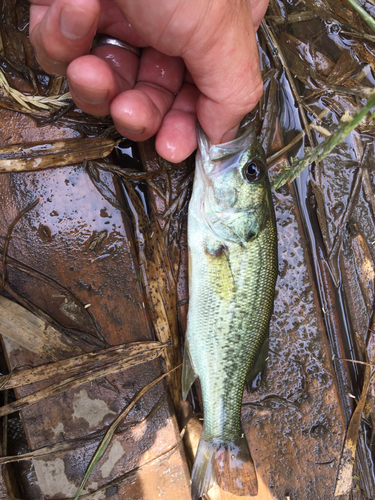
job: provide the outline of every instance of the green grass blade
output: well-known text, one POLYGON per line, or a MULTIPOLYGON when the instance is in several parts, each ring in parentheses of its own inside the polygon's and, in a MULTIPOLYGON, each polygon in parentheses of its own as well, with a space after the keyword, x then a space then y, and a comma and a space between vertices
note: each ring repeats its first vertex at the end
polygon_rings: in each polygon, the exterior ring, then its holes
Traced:
POLYGON ((277 174, 272 182, 272 189, 278 189, 288 182, 292 182, 304 169, 314 162, 319 162, 333 150, 333 148, 343 141, 346 137, 366 116, 371 109, 375 107, 375 90, 370 95, 370 96, 365 106, 353 117, 348 121, 343 122, 338 128, 337 131, 326 139, 315 148, 305 148, 305 155, 302 159, 295 158, 291 158, 290 165, 285 162, 281 172, 277 174))

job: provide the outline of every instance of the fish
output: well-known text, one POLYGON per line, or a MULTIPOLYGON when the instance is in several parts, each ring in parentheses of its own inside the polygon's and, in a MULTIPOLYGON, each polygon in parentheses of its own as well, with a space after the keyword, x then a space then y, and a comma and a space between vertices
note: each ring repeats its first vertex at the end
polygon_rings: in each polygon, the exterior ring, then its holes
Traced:
POLYGON ((202 129, 198 128, 198 146, 194 184, 188 212, 189 284, 189 306, 182 374, 182 393, 185 401, 194 381, 199 378, 202 392, 204 424, 191 475, 191 494, 193 500, 200 498, 216 483, 221 489, 242 496, 255 496, 258 490, 256 471, 241 424, 241 406, 245 382, 251 383, 263 371, 268 350, 268 330, 272 312, 277 274, 277 237, 275 217, 264 152, 257 140, 253 126, 249 124, 234 141, 218 145, 212 145, 202 129))

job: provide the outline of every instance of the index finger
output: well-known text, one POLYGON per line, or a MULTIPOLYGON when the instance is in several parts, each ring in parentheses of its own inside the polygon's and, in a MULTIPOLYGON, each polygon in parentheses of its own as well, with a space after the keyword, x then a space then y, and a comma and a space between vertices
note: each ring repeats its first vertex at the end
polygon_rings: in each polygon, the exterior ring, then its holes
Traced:
POLYGON ((30 39, 35 51, 37 59, 43 69, 49 73, 65 76, 67 67, 71 61, 80 56, 87 54, 90 50, 95 33, 100 17, 100 5, 99 0, 65 0, 45 1, 32 0, 30 11, 30 39))

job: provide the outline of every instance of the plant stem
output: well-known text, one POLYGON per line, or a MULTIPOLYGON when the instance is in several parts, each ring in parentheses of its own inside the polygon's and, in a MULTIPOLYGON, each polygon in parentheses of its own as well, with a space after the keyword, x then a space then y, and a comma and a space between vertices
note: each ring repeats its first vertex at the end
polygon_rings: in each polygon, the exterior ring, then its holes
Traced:
POLYGON ((353 7, 367 24, 371 27, 374 32, 375 30, 375 21, 373 17, 369 15, 367 11, 360 6, 356 0, 347 0, 348 3, 353 7))

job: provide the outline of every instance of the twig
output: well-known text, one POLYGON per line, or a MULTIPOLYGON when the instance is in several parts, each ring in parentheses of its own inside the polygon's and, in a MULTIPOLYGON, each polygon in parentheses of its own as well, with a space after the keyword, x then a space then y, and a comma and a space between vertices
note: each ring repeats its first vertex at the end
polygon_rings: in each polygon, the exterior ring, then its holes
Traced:
POLYGON ((28 205, 17 215, 13 221, 9 224, 5 240, 2 258, 2 280, 1 287, 3 288, 5 283, 6 277, 6 260, 7 252, 12 232, 15 226, 25 214, 33 209, 39 203, 39 199, 36 199, 28 205))
POLYGON ((333 356, 332 355, 332 360, 339 360, 349 362, 356 364, 359 364, 367 366, 375 367, 375 363, 364 362, 362 361, 350 359, 333 356))
MULTIPOLYGON (((375 366, 367 362, 363 362, 360 364, 365 364, 366 366, 361 396, 350 420, 341 456, 336 484, 334 497, 336 497, 349 494, 351 490, 353 481, 353 472, 356 455, 357 444, 362 415, 366 402, 369 388, 374 378, 375 372, 371 373, 371 366, 375 366)), ((365 353, 365 346, 360 336, 357 333, 357 342, 365 353)))
MULTIPOLYGON (((304 137, 305 133, 306 132, 302 131, 288 144, 280 150, 275 153, 269 157, 267 159, 267 163, 268 165, 272 163, 279 157, 286 153, 288 151, 297 143, 304 137)), ((317 117, 318 120, 321 120, 328 113, 328 109, 324 109, 317 117)), ((315 122, 313 122, 308 125, 308 129, 314 128, 316 127, 315 122)))

